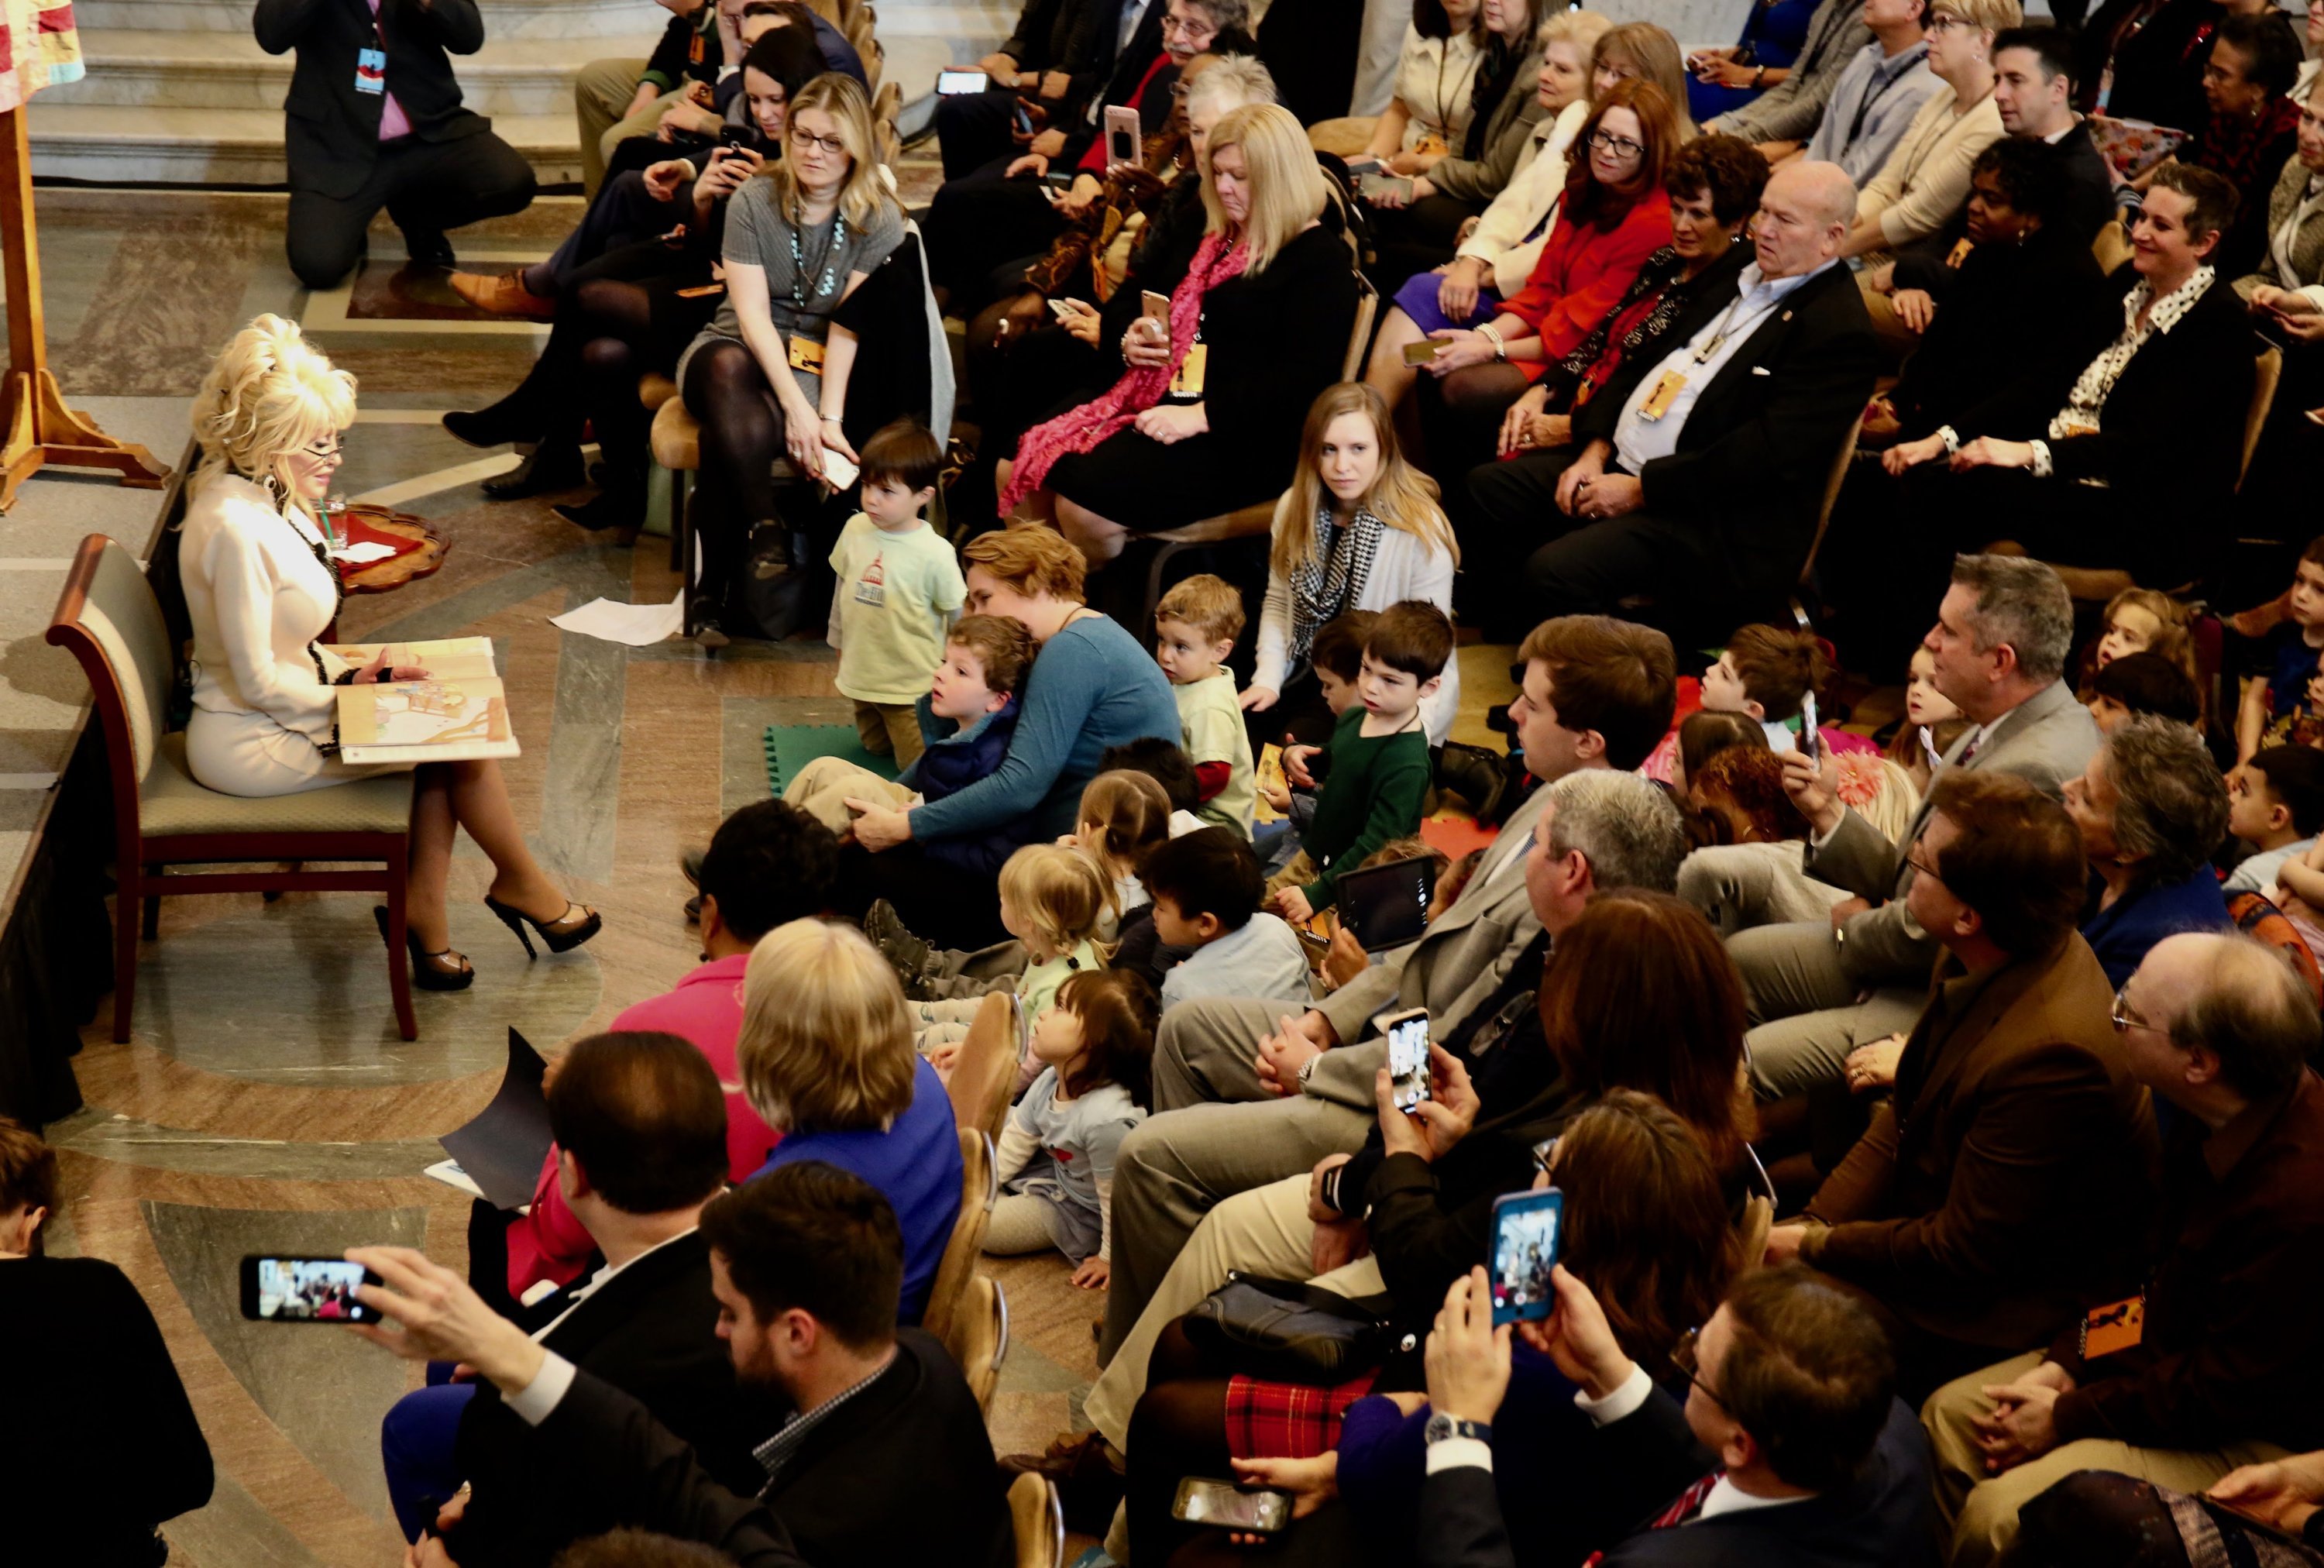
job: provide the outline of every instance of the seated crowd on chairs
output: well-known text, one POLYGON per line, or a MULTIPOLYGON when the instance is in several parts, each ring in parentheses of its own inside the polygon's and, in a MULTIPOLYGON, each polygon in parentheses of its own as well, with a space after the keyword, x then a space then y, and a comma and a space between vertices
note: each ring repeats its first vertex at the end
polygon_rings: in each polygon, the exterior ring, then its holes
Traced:
MULTIPOLYGON (((1414 0, 1379 115, 1355 117, 1348 21, 1292 0, 1033 0, 977 92, 939 101, 943 187, 917 212, 896 195, 891 93, 867 29, 773 0, 668 0, 666 51, 584 77, 594 204, 550 263, 458 285, 482 307, 554 322, 538 369, 501 403, 446 419, 463 439, 530 448, 502 495, 578 486, 585 423, 603 452, 579 528, 669 527, 689 637, 706 650, 827 627, 870 767, 823 758, 687 856, 703 965, 564 1052, 533 1201, 475 1210, 466 1277, 406 1249, 364 1248, 365 1336, 433 1370, 384 1419, 387 1487, 418 1563, 696 1562, 573 1545, 609 1531, 658 1531, 741 1564, 1051 1562, 1070 1525, 1117 1563, 2124 1564, 2324 1563, 2324 1359, 2293 1329, 2324 1292, 2324 539, 2305 506, 2324 443, 2324 8, 2108 0, 2080 32, 2025 23, 2016 0, 1775 0, 1730 48, 1529 0, 1414 0), (981 1256, 1060 1254, 1093 1305, 1101 1370, 1073 1432, 997 1462, 984 1425, 1009 1311, 981 1256), (1516 645, 1500 747, 1453 741, 1468 629, 1516 645), (2125 116, 2187 133, 2160 163, 2123 165, 2125 116), (1432 844, 1455 797, 1480 828, 1455 860, 1432 844)), ((106 737, 147 824, 122 844, 123 942, 161 837, 289 857, 300 834, 393 832, 382 934, 423 986, 474 978, 447 944, 441 867, 456 822, 493 853, 500 917, 562 952, 599 927, 530 862, 492 763, 383 775, 345 763, 286 683, 333 605, 298 540, 249 541, 244 517, 326 493, 353 384, 266 318, 206 386, 185 568, 202 671, 187 737, 152 735, 165 662, 133 567, 91 557, 53 636, 116 678, 106 737), (205 805, 231 795, 337 802, 304 818, 205 805)), ((30 1135, 0 1126, 0 1245, 33 1254, 54 1172, 30 1135)))

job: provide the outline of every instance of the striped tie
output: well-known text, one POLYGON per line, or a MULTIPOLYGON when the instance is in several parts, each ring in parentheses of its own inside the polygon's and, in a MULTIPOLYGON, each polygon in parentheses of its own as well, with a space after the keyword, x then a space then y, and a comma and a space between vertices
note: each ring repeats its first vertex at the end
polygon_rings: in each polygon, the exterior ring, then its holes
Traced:
MULTIPOLYGON (((1711 1471, 1691 1485, 1665 1510, 1653 1520, 1647 1529, 1657 1530, 1681 1526, 1692 1520, 1699 1513, 1706 1499, 1725 1472, 1721 1469, 1711 1471)), ((1582 1568, 1600 1568, 1606 1553, 1600 1551, 1592 1554, 1585 1562, 1582 1568)))

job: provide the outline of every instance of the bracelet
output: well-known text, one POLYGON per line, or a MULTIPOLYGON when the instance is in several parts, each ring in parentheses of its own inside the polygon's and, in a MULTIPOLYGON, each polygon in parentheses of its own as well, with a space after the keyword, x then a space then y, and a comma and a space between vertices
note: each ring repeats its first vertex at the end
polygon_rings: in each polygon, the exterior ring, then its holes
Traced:
POLYGON ((1493 347, 1495 362, 1505 362, 1507 357, 1506 344, 1502 335, 1489 320, 1476 328, 1479 335, 1486 339, 1493 347))
POLYGON ((1763 63, 1757 68, 1751 85, 1755 89, 1762 85, 1766 69, 1763 63))
POLYGON ((841 416, 824 415, 819 417, 819 422, 840 422, 841 416))
POLYGON ((1962 443, 1954 428, 1948 424, 1940 427, 1935 433, 1942 443, 1945 450, 1949 456, 1958 452, 1962 443))

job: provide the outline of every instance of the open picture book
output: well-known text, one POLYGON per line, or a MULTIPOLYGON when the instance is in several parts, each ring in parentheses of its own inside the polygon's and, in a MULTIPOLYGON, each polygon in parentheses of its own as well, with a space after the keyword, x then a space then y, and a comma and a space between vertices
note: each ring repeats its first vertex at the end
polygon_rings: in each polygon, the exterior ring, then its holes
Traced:
POLYGON ((425 669, 426 678, 415 680, 351 685, 337 688, 339 755, 352 764, 416 764, 428 761, 512 758, 519 755, 489 638, 475 637, 410 643, 329 645, 334 655, 361 669, 387 647, 392 666, 425 669))

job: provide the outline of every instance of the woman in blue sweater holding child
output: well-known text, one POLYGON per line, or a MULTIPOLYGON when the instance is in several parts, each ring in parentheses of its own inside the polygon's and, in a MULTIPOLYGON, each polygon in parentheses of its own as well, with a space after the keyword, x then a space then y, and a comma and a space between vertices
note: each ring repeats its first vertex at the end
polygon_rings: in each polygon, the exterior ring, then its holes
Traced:
POLYGON ((1061 534, 1046 528, 1019 528, 982 535, 964 549, 970 613, 1006 616, 1024 625, 1042 649, 1019 694, 1019 714, 1006 753, 991 774, 939 799, 901 807, 874 799, 851 798, 855 844, 844 850, 840 884, 848 912, 859 916, 874 899, 885 898, 909 928, 937 946, 974 947, 1005 940, 991 876, 973 873, 937 851, 947 841, 1021 833, 1019 842, 1042 842, 1074 831, 1079 798, 1108 748, 1139 738, 1181 739, 1176 706, 1166 677, 1133 635, 1084 604, 1084 558, 1061 534))

